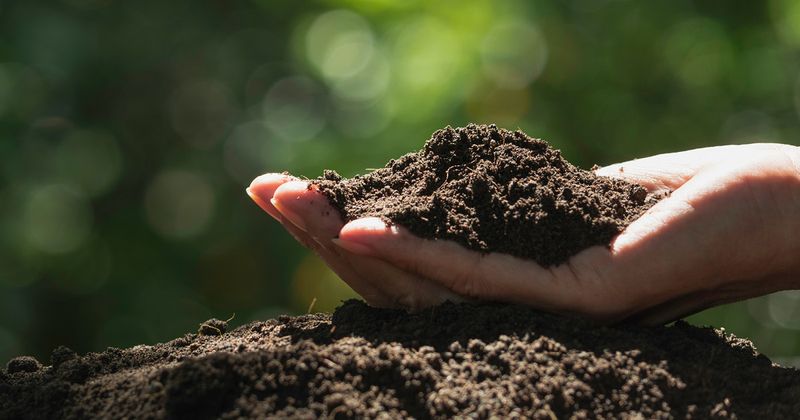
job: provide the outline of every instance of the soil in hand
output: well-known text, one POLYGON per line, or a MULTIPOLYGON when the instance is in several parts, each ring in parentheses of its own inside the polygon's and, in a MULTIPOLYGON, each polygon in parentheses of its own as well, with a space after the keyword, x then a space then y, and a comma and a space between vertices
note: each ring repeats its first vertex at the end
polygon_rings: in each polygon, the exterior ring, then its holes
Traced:
POLYGON ((592 245, 608 246, 612 238, 658 200, 641 186, 620 180, 601 177, 572 165, 544 141, 532 138, 520 131, 507 131, 495 125, 473 125, 462 128, 447 128, 436 131, 420 151, 403 156, 368 174, 345 179, 330 170, 314 182, 347 221, 369 216, 376 216, 405 227, 420 237, 453 240, 471 249, 486 252, 500 252, 534 260, 545 266, 563 263, 572 255, 592 245))
POLYGON ((388 417, 447 418, 462 416, 513 418, 706 418, 713 417, 766 418, 794 418, 800 411, 800 371, 776 366, 755 351, 749 342, 710 328, 700 329, 681 322, 673 326, 650 328, 630 327, 598 328, 579 320, 544 314, 522 306, 487 304, 447 304, 415 314, 371 308, 358 301, 348 301, 332 315, 318 314, 251 323, 218 335, 189 334, 168 343, 78 355, 63 346, 54 350, 50 367, 27 357, 12 361, 0 375, 0 418, 239 418, 335 417, 340 418, 388 417))

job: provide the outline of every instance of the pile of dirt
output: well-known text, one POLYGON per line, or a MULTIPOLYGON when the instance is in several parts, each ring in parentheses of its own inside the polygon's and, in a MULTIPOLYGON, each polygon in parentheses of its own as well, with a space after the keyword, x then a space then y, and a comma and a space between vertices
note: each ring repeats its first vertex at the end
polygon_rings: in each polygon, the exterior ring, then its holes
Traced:
MULTIPOLYGON (((800 413, 800 371, 775 366, 747 342, 717 330, 678 323, 669 327, 598 327, 581 320, 542 313, 520 305, 448 303, 413 314, 402 311, 370 308, 360 301, 348 301, 333 314, 317 314, 251 323, 229 331, 228 322, 215 319, 204 322, 197 331, 166 343, 79 355, 64 346, 53 350, 49 367, 30 357, 14 358, 0 374, 0 418, 83 418, 106 417, 158 418, 377 417, 449 418, 453 416, 555 418, 635 417, 639 418, 708 417, 787 418, 800 413)), ((391 161, 385 168, 346 181, 330 170, 316 183, 347 220, 378 215, 423 237, 452 239, 474 250, 502 252, 534 260, 544 265, 559 264, 586 247, 606 244, 627 225, 658 200, 638 185, 595 176, 570 164, 544 142, 490 125, 438 130, 421 151, 391 161)))
POLYGON ((579 320, 541 313, 526 307, 494 304, 447 304, 415 314, 371 308, 358 301, 348 301, 333 314, 319 314, 250 323, 228 332, 218 326, 211 335, 189 334, 167 343, 79 355, 62 346, 53 352, 51 366, 43 366, 31 358, 15 358, 0 375, 0 418, 166 417, 170 418, 297 417, 375 417, 386 412, 392 417, 447 418, 454 416, 555 418, 620 417, 633 414, 639 418, 696 417, 790 418, 800 413, 800 371, 776 366, 755 351, 749 342, 710 328, 701 329, 681 323, 668 327, 596 327, 579 320))
POLYGON ((471 249, 486 252, 500 252, 534 260, 545 266, 560 264, 579 251, 594 245, 608 246, 612 239, 661 197, 650 196, 642 186, 619 180, 600 177, 572 165, 544 141, 531 138, 522 132, 499 129, 494 125, 470 125, 464 128, 446 128, 435 132, 420 151, 403 156, 368 174, 345 180, 334 171, 328 171, 314 183, 348 221, 367 216, 376 216, 405 227, 420 237, 453 240, 471 249))

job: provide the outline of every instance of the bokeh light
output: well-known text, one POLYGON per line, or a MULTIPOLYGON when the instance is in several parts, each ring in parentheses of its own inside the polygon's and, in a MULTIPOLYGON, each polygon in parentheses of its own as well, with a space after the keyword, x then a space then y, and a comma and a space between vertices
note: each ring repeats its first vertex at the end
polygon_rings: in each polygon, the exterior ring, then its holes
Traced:
POLYGON ((772 16, 776 27, 783 41, 795 46, 800 46, 800 4, 792 0, 773 0, 769 2, 772 16))
POLYGON ((375 40, 367 22, 355 13, 345 10, 337 10, 322 14, 316 18, 308 30, 306 42, 309 60, 325 78, 333 80, 351 78, 366 67, 375 51, 375 40))
POLYGON ((194 81, 186 83, 175 91, 170 98, 169 113, 173 127, 188 144, 201 149, 208 148, 220 141, 227 130, 236 112, 236 106, 231 92, 219 82, 209 80, 205 81, 194 81))
POLYGON ((414 93, 418 94, 441 91, 453 82, 454 73, 462 69, 461 61, 467 59, 461 52, 461 44, 457 34, 443 22, 433 17, 422 17, 405 22, 396 39, 393 54, 393 66, 396 70, 398 85, 398 89, 407 89, 414 93))
POLYGON ((23 58, 38 69, 49 82, 60 82, 72 77, 80 70, 86 59, 97 47, 98 39, 87 31, 88 27, 74 17, 64 13, 59 13, 52 9, 32 7, 18 9, 20 24, 14 26, 23 58))
POLYGON ((733 52, 723 28, 715 21, 708 19, 691 18, 683 21, 674 26, 666 36, 664 48, 668 63, 676 75, 685 83, 691 87, 700 87, 719 82, 721 78, 729 74, 734 62, 733 57, 733 52))
POLYGON ((301 142, 311 139, 322 130, 326 122, 326 106, 323 94, 317 83, 306 77, 296 76, 278 80, 270 89, 263 101, 263 114, 265 123, 271 131, 285 141, 290 142, 301 142))
POLYGON ((14 119, 24 120, 31 118, 41 105, 46 91, 45 83, 38 72, 23 64, 11 62, 0 63, 0 117, 7 121, 14 119))
POLYGON ((782 328, 796 330, 800 330, 800 292, 796 291, 789 291, 772 294, 768 298, 768 305, 770 318, 775 324, 782 328))
POLYGON ((484 72, 499 86, 504 88, 517 89, 525 87, 537 78, 543 71, 547 62, 548 54, 548 49, 546 41, 538 29, 526 21, 511 21, 498 23, 487 33, 482 43, 481 55, 484 72))
POLYGON ((108 133, 79 130, 71 133, 59 144, 53 152, 53 163, 58 179, 79 187, 83 193, 92 196, 101 194, 109 190, 117 182, 122 169, 122 158, 115 139, 108 133))
POLYGON ((338 98, 350 101, 371 101, 377 99, 385 93, 389 86, 391 79, 391 71, 388 59, 382 51, 375 51, 370 58, 362 70, 350 77, 341 78, 331 81, 333 91, 338 98))
POLYGON ((291 288, 292 305, 298 308, 310 308, 312 312, 329 312, 336 308, 341 302, 350 298, 357 298, 357 294, 316 257, 308 256, 298 266, 292 279, 291 288))
POLYGON ((92 228, 92 211, 84 195, 71 186, 60 184, 55 184, 32 188, 24 203, 20 229, 25 243, 37 251, 47 254, 65 254, 76 250, 87 240, 92 228))
POLYGON ((363 18, 351 11, 337 10, 322 14, 316 18, 310 26, 306 35, 306 51, 308 59, 331 87, 339 98, 354 101, 371 100, 384 93, 390 82, 390 66, 385 53, 368 24, 363 18))
POLYGON ((281 162, 273 156, 274 142, 270 142, 271 135, 263 121, 250 121, 234 128, 225 143, 223 159, 226 167, 230 175, 243 184, 248 182, 263 172, 275 168, 281 162))
POLYGON ((176 239, 190 238, 203 232, 212 218, 215 208, 215 192, 209 183, 200 175, 191 172, 179 170, 169 170, 161 173, 154 179, 148 188, 145 197, 145 208, 148 221, 153 229, 165 237, 176 239))

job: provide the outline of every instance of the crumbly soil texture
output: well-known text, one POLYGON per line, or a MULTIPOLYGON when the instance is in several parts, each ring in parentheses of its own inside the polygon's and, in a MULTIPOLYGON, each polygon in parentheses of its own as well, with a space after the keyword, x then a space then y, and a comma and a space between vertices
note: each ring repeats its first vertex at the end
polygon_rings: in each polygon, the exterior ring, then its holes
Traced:
POLYGON ((165 343, 79 355, 65 347, 56 348, 47 367, 30 357, 14 358, 0 374, 0 418, 186 418, 401 418, 491 417, 500 418, 795 418, 800 411, 800 371, 777 366, 755 351, 750 342, 711 328, 697 328, 681 322, 668 327, 596 327, 579 320, 541 313, 524 306, 449 303, 414 314, 372 308, 359 301, 347 301, 333 313, 287 317, 244 325, 230 331, 218 325, 165 343))
POLYGON ((471 125, 461 128, 446 128, 436 131, 420 151, 392 160, 383 168, 346 180, 330 169, 313 182, 347 221, 363 217, 376 216, 405 227, 422 238, 453 240, 471 249, 483 252, 501 252, 536 261, 545 266, 558 265, 583 249, 596 245, 608 246, 612 238, 661 198, 650 194, 641 186, 621 180, 601 177, 572 165, 545 141, 532 138, 522 132, 500 129, 493 125, 471 125))

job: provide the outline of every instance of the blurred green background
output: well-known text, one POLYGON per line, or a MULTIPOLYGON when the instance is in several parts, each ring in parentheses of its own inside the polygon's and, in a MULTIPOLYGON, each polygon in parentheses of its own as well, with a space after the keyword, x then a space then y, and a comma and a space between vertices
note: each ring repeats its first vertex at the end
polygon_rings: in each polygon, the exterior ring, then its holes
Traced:
MULTIPOLYGON (((0 363, 17 354, 31 354, 48 363, 52 347, 63 343, 81 352, 166 340, 191 330, 206 318, 236 316, 234 325, 283 313, 304 313, 316 297, 315 310, 328 310, 353 293, 252 203, 243 191, 253 177, 265 172, 287 170, 314 178, 326 167, 351 176, 419 147, 437 127, 490 121, 546 139, 583 167, 701 146, 762 140, 799 144, 800 2, 781 0, 767 2, 619 1, 334 1, 163 1, 127 2, 110 0, 0 1, 0 363)), ((800 347, 800 294, 787 292, 715 309, 690 318, 694 323, 710 323, 749 338, 766 354, 785 363, 797 363, 800 347)))

